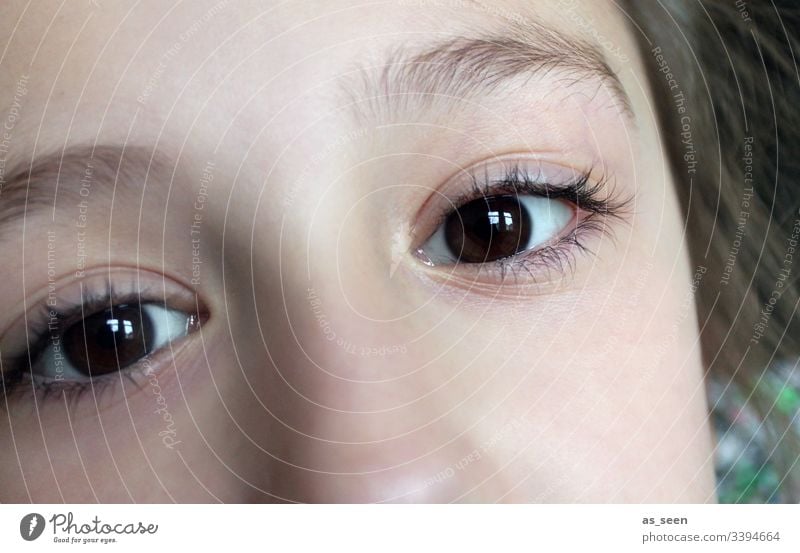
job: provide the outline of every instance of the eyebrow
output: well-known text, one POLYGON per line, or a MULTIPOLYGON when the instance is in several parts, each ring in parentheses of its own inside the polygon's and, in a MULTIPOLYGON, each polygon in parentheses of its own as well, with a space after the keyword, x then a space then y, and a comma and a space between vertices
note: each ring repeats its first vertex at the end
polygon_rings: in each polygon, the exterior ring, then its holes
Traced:
POLYGON ((506 34, 500 36, 490 35, 482 38, 456 37, 432 45, 420 51, 401 46, 390 52, 383 64, 370 67, 361 66, 355 72, 357 78, 346 81, 343 88, 355 110, 358 118, 368 117, 380 120, 390 119, 410 109, 430 108, 437 101, 444 100, 453 105, 453 99, 469 99, 491 95, 516 78, 527 77, 556 72, 564 77, 562 84, 567 86, 590 79, 609 91, 613 101, 631 121, 634 117, 630 100, 619 78, 596 45, 535 23, 529 23, 524 26, 511 26, 506 34))
POLYGON ((151 180, 157 176, 170 176, 172 171, 167 159, 157 152, 138 146, 108 145, 74 145, 63 150, 42 155, 26 163, 19 159, 12 167, 7 180, 0 182, 0 236, 7 235, 2 229, 22 218, 50 212, 54 218, 59 210, 58 206, 72 207, 82 200, 100 197, 110 197, 112 193, 143 188, 147 179, 151 180))

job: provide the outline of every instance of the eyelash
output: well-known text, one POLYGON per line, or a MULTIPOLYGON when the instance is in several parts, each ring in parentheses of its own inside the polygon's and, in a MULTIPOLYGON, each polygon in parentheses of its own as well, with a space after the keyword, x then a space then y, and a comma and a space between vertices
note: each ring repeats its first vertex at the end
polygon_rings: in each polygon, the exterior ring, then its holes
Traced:
POLYGON ((56 297, 54 302, 58 305, 65 304, 66 308, 55 309, 45 304, 32 316, 36 319, 28 323, 29 346, 18 354, 6 358, 13 369, 3 372, 0 381, 0 406, 7 405, 9 399, 23 393, 30 393, 37 401, 41 402, 63 392, 70 405, 79 401, 86 393, 93 392, 97 397, 123 378, 140 387, 140 383, 136 377, 142 374, 150 353, 132 366, 118 372, 93 377, 85 381, 49 380, 33 375, 28 369, 34 365, 54 335, 50 331, 50 322, 56 319, 58 326, 55 334, 60 335, 72 325, 78 323, 83 319, 114 305, 131 304, 165 303, 161 300, 157 301, 145 299, 151 295, 147 288, 135 292, 122 294, 115 291, 113 284, 109 282, 104 289, 94 291, 85 296, 83 303, 72 303, 56 297))
MULTIPOLYGON (((624 219, 634 198, 630 196, 620 197, 611 180, 605 176, 594 181, 590 179, 591 169, 560 185, 531 178, 530 174, 519 166, 509 167, 501 179, 478 178, 474 173, 470 174, 472 185, 469 191, 453 199, 451 204, 440 212, 436 226, 441 225, 453 211, 452 205, 461 206, 475 199, 501 194, 529 194, 555 200, 566 200, 587 214, 578 221, 568 234, 559 238, 555 243, 485 264, 493 265, 503 283, 510 273, 516 281, 522 271, 535 281, 537 269, 554 270, 566 274, 565 265, 574 270, 575 250, 592 254, 582 239, 587 236, 601 234, 614 237, 606 218, 624 219)), ((9 397, 22 391, 22 385, 26 380, 31 385, 29 389, 41 401, 63 391, 70 401, 78 401, 87 391, 102 392, 106 387, 123 377, 138 385, 135 374, 148 357, 143 358, 132 367, 118 373, 104 375, 85 381, 50 381, 37 378, 22 366, 34 364, 51 340, 50 321, 57 320, 59 329, 65 329, 85 317, 114 305, 129 303, 146 304, 147 289, 125 294, 117 294, 109 282, 105 289, 91 294, 82 303, 72 304, 56 299, 56 304, 68 303, 67 309, 56 309, 44 305, 29 326, 30 346, 18 355, 7 358, 13 368, 9 371, 3 371, 0 391, 5 406, 9 397)))
POLYGON ((23 400, 28 393, 38 404, 53 399, 63 393, 70 408, 79 402, 85 394, 92 392, 100 404, 100 397, 107 391, 111 391, 120 378, 124 378, 141 389, 141 384, 137 377, 141 370, 138 364, 116 373, 93 377, 90 381, 64 381, 42 380, 26 371, 12 370, 10 376, 3 377, 0 395, 3 400, 0 407, 8 406, 8 400, 14 399, 23 400))
POLYGON ((501 179, 481 178, 470 172, 472 184, 469 191, 456 197, 438 215, 435 228, 444 223, 454 210, 476 199, 503 194, 532 195, 554 200, 566 200, 587 214, 574 225, 567 235, 561 237, 554 243, 484 264, 481 267, 493 266, 499 275, 501 282, 505 282, 510 273, 517 282, 522 271, 526 273, 529 280, 537 281, 536 269, 544 269, 548 276, 553 269, 566 275, 565 265, 569 266, 570 274, 574 269, 576 249, 588 255, 593 253, 582 240, 588 236, 605 235, 613 239, 613 229, 606 223, 608 218, 624 221, 634 200, 633 196, 621 196, 611 177, 604 175, 593 181, 591 177, 593 169, 586 170, 570 181, 560 183, 544 182, 537 178, 532 178, 529 172, 519 165, 508 167, 501 179))

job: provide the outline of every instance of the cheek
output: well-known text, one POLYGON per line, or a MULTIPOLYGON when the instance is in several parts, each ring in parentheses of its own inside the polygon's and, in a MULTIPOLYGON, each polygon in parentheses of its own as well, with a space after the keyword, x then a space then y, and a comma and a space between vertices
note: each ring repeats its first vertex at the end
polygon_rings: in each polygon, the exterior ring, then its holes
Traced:
MULTIPOLYGON (((685 447, 704 425, 699 358, 691 353, 696 330, 689 289, 665 278, 673 269, 668 260, 659 265, 630 249, 622 266, 599 262, 585 287, 515 302, 479 300, 462 306, 429 294, 401 269, 374 291, 369 281, 344 293, 334 278, 302 279, 302 267, 284 267, 284 275, 264 261, 255 295, 246 272, 232 272, 227 300, 231 320, 220 317, 206 329, 209 363, 198 374, 199 385, 188 383, 190 403, 204 438, 221 454, 248 482, 281 498, 304 501, 385 500, 388 492, 404 499, 503 498, 517 501, 599 499, 613 495, 629 499, 653 492, 655 498, 671 497, 669 488, 691 480, 708 447, 685 447), (354 308, 354 298, 372 309, 367 317, 354 308), (702 452, 689 458, 683 449, 702 452)), ((352 264, 342 274, 343 282, 355 282, 352 264)), ((679 264, 674 273, 689 273, 685 264, 679 264)), ((198 445, 197 459, 210 458, 198 445)), ((659 259, 674 260, 676 251, 659 259)))
MULTIPOLYGON (((655 264, 647 271, 631 272, 622 282, 627 282, 586 301, 589 312, 573 319, 570 332, 554 339, 559 345, 559 360, 552 356, 553 365, 565 367, 552 376, 548 396, 537 409, 537 419, 542 419, 540 440, 551 462, 544 464, 541 474, 561 466, 552 476, 558 478, 562 485, 550 491, 551 496, 569 501, 662 500, 679 497, 687 501, 705 501, 713 494, 709 435, 701 359, 698 346, 698 331, 691 288, 675 279, 665 281, 666 268, 655 264)), ((689 274, 688 267, 679 261, 676 273, 689 274)))
POLYGON ((617 274, 598 272, 593 279, 613 285, 591 285, 578 292, 529 302, 527 312, 518 308, 506 310, 507 318, 499 318, 496 309, 466 341, 472 345, 492 343, 490 348, 478 356, 471 352, 465 359, 478 367, 467 387, 478 392, 476 408, 483 414, 521 421, 513 439, 499 444, 494 459, 514 459, 502 473, 512 486, 507 497, 519 501, 594 501, 680 498, 700 502, 712 497, 711 451, 692 287, 677 278, 667 279, 671 272, 686 276, 692 273, 679 253, 648 264, 645 257, 631 253, 617 274))
MULTIPOLYGON (((2 497, 4 502, 120 502, 162 500, 168 497, 159 488, 155 475, 148 467, 151 462, 163 472, 155 442, 160 440, 149 440, 153 434, 141 423, 134 425, 128 420, 124 411, 99 417, 86 417, 70 413, 69 417, 63 403, 56 399, 50 404, 40 406, 40 420, 12 418, 11 423, 16 440, 12 442, 9 435, 6 443, 14 443, 16 447, 3 453, 4 472, 2 497)), ((136 419, 141 418, 134 410, 131 415, 136 419)))

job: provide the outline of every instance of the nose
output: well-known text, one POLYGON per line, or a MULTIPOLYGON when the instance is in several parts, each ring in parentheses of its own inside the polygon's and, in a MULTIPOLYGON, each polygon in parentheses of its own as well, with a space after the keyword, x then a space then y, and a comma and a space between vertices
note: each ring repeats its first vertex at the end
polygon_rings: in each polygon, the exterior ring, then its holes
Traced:
MULTIPOLYGON (((344 231, 334 240, 323 237, 301 255, 284 254, 279 264, 269 249, 254 258, 252 293, 231 294, 232 335, 240 336, 236 353, 243 365, 241 391, 247 397, 236 405, 242 419, 259 419, 248 427, 263 452, 261 470, 267 473, 262 487, 276 498, 302 502, 437 502, 495 500, 512 487, 503 474, 502 440, 497 439, 498 429, 509 425, 496 414, 491 374, 482 370, 492 354, 473 321, 464 321, 437 305, 436 293, 418 283, 410 257, 385 255, 344 231)), ((229 274, 248 275, 244 267, 229 274)))
POLYGON ((323 286, 306 288, 305 294, 292 294, 292 307, 286 311, 293 321, 268 345, 274 365, 271 398, 279 395, 285 426, 280 433, 284 459, 272 464, 274 491, 279 496, 305 502, 445 502, 486 497, 496 499, 499 494, 492 476, 498 474, 499 462, 493 457, 487 428, 493 425, 481 420, 488 410, 474 389, 476 367, 462 361, 460 357, 444 355, 436 334, 420 338, 419 315, 396 321, 365 320, 335 294, 323 286))

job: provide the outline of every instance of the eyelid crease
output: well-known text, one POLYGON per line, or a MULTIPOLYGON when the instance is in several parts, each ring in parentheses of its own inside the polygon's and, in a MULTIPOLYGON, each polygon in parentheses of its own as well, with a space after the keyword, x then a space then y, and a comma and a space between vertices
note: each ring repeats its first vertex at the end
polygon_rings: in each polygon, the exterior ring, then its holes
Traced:
POLYGON ((6 312, 20 312, 20 315, 11 320, 4 326, 0 326, 0 340, 27 315, 31 313, 31 308, 44 304, 47 300, 52 298, 53 291, 59 291, 55 298, 56 302, 68 304, 79 302, 80 289, 99 288, 107 289, 110 280, 115 279, 117 288, 128 287, 132 290, 148 290, 157 283, 159 289, 173 290, 183 289, 191 293, 193 297, 198 295, 198 291, 184 278, 180 275, 163 268, 132 264, 90 265, 83 269, 80 276, 70 272, 46 281, 21 301, 12 306, 4 306, 6 312), (68 291, 76 298, 70 302, 65 299, 68 291), (99 286, 95 281, 103 281, 99 286))

